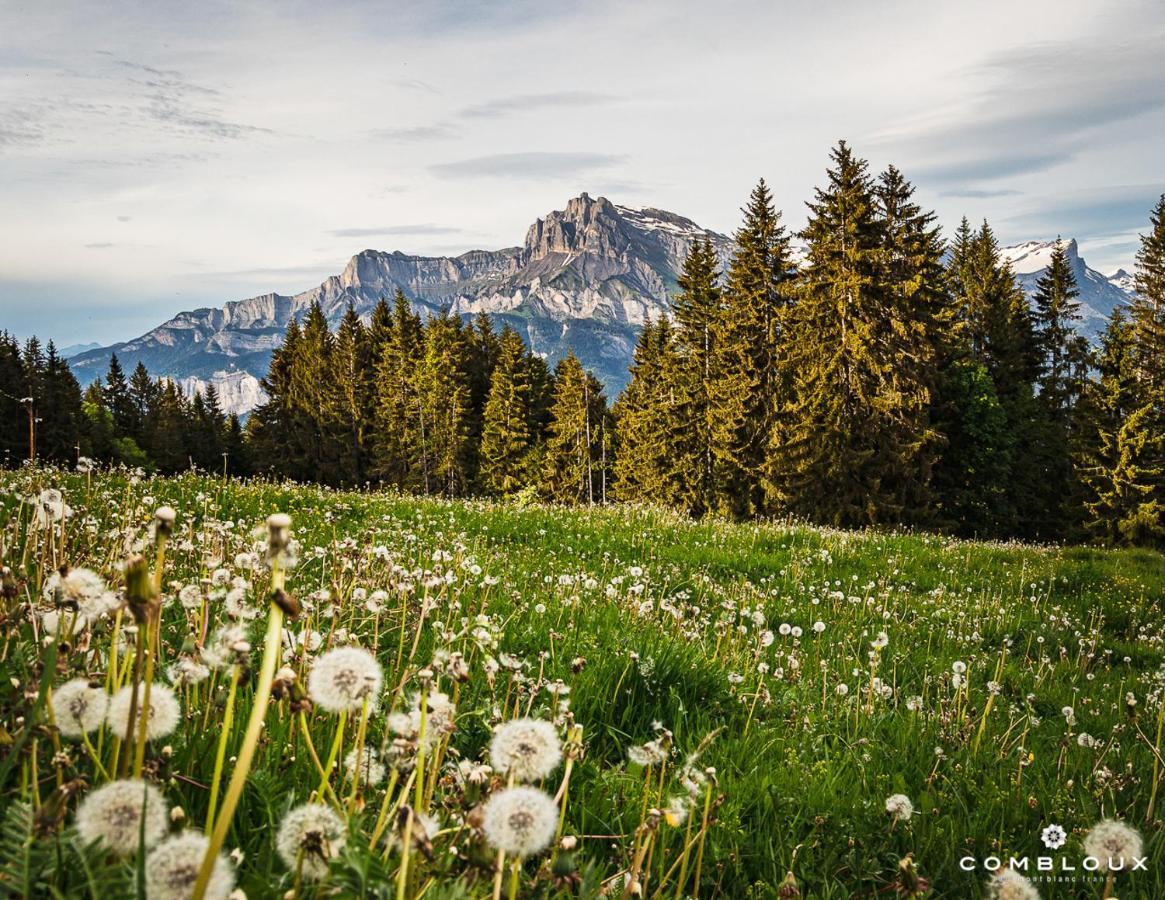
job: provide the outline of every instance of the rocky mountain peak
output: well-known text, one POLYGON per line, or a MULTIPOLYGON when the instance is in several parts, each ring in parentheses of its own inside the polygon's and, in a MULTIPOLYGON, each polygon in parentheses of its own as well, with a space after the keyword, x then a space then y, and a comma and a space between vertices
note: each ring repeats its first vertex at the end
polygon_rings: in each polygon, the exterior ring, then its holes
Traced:
POLYGON ((530 260, 538 260, 555 253, 568 254, 591 252, 603 255, 620 255, 626 251, 629 241, 617 208, 605 197, 592 198, 585 192, 568 201, 564 210, 554 211, 535 221, 528 231, 525 242, 525 249, 530 260))

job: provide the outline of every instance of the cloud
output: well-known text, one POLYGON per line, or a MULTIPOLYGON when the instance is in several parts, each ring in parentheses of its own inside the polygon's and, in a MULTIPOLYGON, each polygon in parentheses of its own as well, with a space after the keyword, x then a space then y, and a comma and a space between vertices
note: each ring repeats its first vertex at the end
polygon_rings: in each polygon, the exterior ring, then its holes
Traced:
POLYGON ((431 223, 374 227, 357 227, 332 230, 325 233, 337 237, 407 236, 436 235, 447 235, 461 233, 462 229, 454 227, 439 226, 431 223))
POLYGON ((942 113, 898 124, 873 137, 876 143, 900 147, 917 161, 911 172, 940 182, 961 184, 1044 172, 1069 161, 1096 145, 1097 139, 1112 139, 1111 129, 1165 108, 1165 55, 1160 52, 1162 33, 1150 30, 1130 38, 1123 34, 1116 38, 1090 33, 1077 41, 1035 44, 997 53, 962 74, 965 84, 982 86, 942 113))
POLYGON ((87 243, 83 246, 87 249, 107 249, 116 246, 116 244, 112 242, 94 242, 90 243, 87 243))
POLYGON ((1011 189, 952 189, 939 192, 939 196, 955 198, 980 199, 1021 195, 1022 191, 1011 189))
POLYGON ((558 92, 514 95, 467 107, 458 114, 463 118, 496 118, 515 113, 529 112, 544 109, 588 107, 613 102, 616 98, 609 95, 585 91, 562 91, 558 92))
POLYGON ((459 133, 459 129, 447 122, 439 122, 427 125, 380 128, 371 132, 372 137, 383 140, 404 143, 415 143, 445 139, 456 137, 459 133))
POLYGON ((1083 189, 1067 189, 1054 199, 1044 198, 1038 203, 1002 220, 1014 231, 1038 231, 1042 233, 1058 232, 1099 242, 1103 238, 1127 236, 1131 226, 1138 231, 1147 231, 1151 211, 1165 188, 1165 182, 1152 184, 1102 186, 1083 189))
POLYGON ((486 155, 453 162, 431 165, 428 170, 437 177, 445 179, 460 179, 481 177, 543 179, 566 178, 605 169, 626 161, 626 156, 587 152, 522 152, 486 155))

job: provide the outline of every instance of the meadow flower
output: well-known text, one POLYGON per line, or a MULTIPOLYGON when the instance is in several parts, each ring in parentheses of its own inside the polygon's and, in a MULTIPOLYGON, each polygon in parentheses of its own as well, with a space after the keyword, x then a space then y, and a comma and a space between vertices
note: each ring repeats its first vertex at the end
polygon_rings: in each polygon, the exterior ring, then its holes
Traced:
POLYGON ((327 651, 316 660, 308 676, 307 688, 313 702, 321 708, 329 712, 353 711, 361 709, 367 697, 371 707, 375 709, 382 682, 382 670, 374 656, 366 650, 358 647, 346 646, 327 651))
MULTIPOLYGON (((145 887, 148 900, 190 900, 209 842, 207 837, 198 832, 186 831, 159 844, 148 856, 145 863, 145 887)), ((234 873, 228 860, 220 853, 215 860, 204 896, 208 900, 228 900, 234 885, 234 873)))
POLYGON ((546 793, 533 787, 521 786, 502 790, 490 797, 484 806, 482 828, 490 845, 506 854, 523 858, 537 854, 546 848, 553 838, 557 824, 558 806, 546 793))
POLYGON ((883 649, 888 645, 889 639, 888 634, 884 631, 878 633, 874 641, 871 642, 871 646, 874 650, 879 651, 883 649))
MULTIPOLYGON (((413 846, 431 849, 431 842, 440 830, 440 824, 437 819, 429 815, 412 810, 413 815, 410 834, 410 842, 413 846)), ((398 826, 388 832, 386 840, 389 847, 396 852, 402 848, 403 831, 407 810, 401 810, 398 819, 398 826)))
MULTIPOLYGON (((362 750, 362 762, 360 766, 360 783, 365 786, 376 786, 384 780, 386 773, 386 766, 380 762, 376 752, 373 748, 365 746, 362 750)), ((352 780, 357 770, 357 753, 355 748, 346 755, 344 762, 345 768, 348 774, 348 779, 352 780)))
POLYGON ((202 660, 213 669, 220 670, 229 668, 239 662, 239 656, 249 653, 251 648, 247 640, 247 629, 239 625, 226 625, 215 630, 201 652, 202 660))
MULTIPOLYGON (((428 749, 444 736, 452 733, 455 727, 455 708, 450 698, 443 692, 431 691, 426 694, 427 707, 425 737, 425 749, 428 749)), ((409 731, 401 731, 395 728, 393 730, 401 734, 419 734, 420 724, 419 695, 413 702, 413 707, 409 715, 409 731)))
POLYGON ((1029 879, 1013 869, 1008 868, 1000 870, 988 883, 988 896, 993 900, 1039 900, 1040 896, 1038 891, 1029 879))
POLYGON ((37 522, 40 527, 62 520, 72 514, 72 510, 64 501, 62 493, 58 489, 50 488, 41 491, 37 498, 36 503, 37 522))
POLYGON ((146 847, 152 846, 164 836, 168 827, 168 809, 160 791, 153 785, 138 779, 124 779, 110 782, 94 791, 81 802, 76 815, 76 829, 83 843, 90 844, 97 842, 116 855, 123 856, 131 854, 138 849, 140 839, 146 847))
POLYGON ((167 676, 174 685, 190 685, 200 683, 208 677, 210 673, 209 667, 196 659, 188 656, 183 656, 178 659, 167 668, 167 676))
MULTIPOLYGON (((147 737, 152 740, 166 736, 173 732, 181 716, 180 705, 172 689, 160 682, 156 682, 151 685, 147 729, 147 737)), ((110 701, 107 713, 107 722, 114 736, 124 737, 128 726, 133 687, 127 685, 114 694, 110 701)), ((144 686, 138 685, 138 706, 137 715, 141 715, 144 702, 144 686)))
POLYGON ((561 744, 557 731, 551 723, 540 719, 522 718, 501 723, 495 730, 490 747, 490 758, 492 766, 498 772, 513 776, 518 782, 532 782, 546 777, 557 768, 562 759, 561 744))
POLYGON ((41 592, 46 600, 60 606, 66 606, 79 611, 83 617, 91 621, 101 618, 116 608, 121 602, 115 593, 109 591, 103 578, 95 572, 87 568, 78 568, 70 569, 66 567, 63 571, 53 571, 46 580, 41 592))
POLYGON ((279 828, 276 838, 276 850, 286 866, 294 872, 301 865, 302 876, 308 880, 319 880, 327 874, 330 860, 338 855, 346 842, 347 836, 344 822, 329 806, 317 803, 307 803, 293 809, 286 815, 279 828))
POLYGON ((199 585, 193 584, 189 584, 183 586, 178 593, 178 599, 183 608, 189 610, 194 610, 200 608, 203 598, 202 591, 199 585))
POLYGON ((905 794, 894 794, 887 798, 885 802, 885 806, 886 812, 892 816, 894 820, 899 821, 908 820, 913 816, 915 811, 912 801, 905 794))
POLYGON ((1142 855, 1143 845, 1141 835, 1134 829, 1119 820, 1103 820, 1092 827, 1084 837, 1083 844, 1085 854, 1096 858, 1099 863, 1098 871, 1105 872, 1131 867, 1132 860, 1142 855))
POLYGON ((103 688, 91 686, 86 678, 77 678, 64 683, 52 693, 52 709, 55 723, 60 733, 65 737, 79 738, 98 729, 104 723, 109 702, 109 698, 103 688))

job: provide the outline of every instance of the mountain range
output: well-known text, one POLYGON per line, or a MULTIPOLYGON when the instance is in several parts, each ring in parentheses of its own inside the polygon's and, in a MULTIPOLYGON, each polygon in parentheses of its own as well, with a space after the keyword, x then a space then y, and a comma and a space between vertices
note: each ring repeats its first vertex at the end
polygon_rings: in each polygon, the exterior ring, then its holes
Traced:
MULTIPOLYGON (((106 347, 85 348, 70 357, 70 365, 83 385, 103 375, 114 352, 128 371, 141 361, 152 374, 172 379, 189 393, 214 383, 225 411, 247 413, 264 399, 260 383, 291 319, 301 317, 317 301, 331 324, 336 325, 350 304, 366 318, 381 297, 391 298, 399 287, 422 315, 446 308, 466 318, 487 312, 499 327, 507 323, 517 330, 532 349, 553 364, 570 349, 602 380, 612 398, 625 386, 637 334, 645 321, 666 315, 684 259, 696 239, 710 239, 724 266, 732 253, 733 240, 674 213, 652 208, 632 208, 584 193, 530 225, 522 245, 495 251, 473 250, 456 257, 427 257, 367 249, 353 256, 341 273, 293 297, 272 293, 179 314, 138 338, 106 347)), ((1094 338, 1116 306, 1127 301, 1132 288, 1123 270, 1108 277, 1086 266, 1073 239, 1066 247, 1081 291, 1084 332, 1094 338)), ((1055 242, 1029 242, 1003 250, 1029 294, 1055 242)))

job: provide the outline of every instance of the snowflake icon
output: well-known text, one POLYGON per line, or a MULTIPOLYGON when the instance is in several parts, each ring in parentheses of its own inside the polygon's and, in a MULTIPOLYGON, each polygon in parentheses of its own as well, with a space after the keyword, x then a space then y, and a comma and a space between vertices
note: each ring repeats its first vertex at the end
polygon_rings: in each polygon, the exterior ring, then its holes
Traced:
POLYGON ((1046 847, 1053 850, 1059 849, 1066 843, 1067 835, 1064 829, 1059 824, 1051 824, 1043 829, 1041 833, 1041 839, 1046 847))

